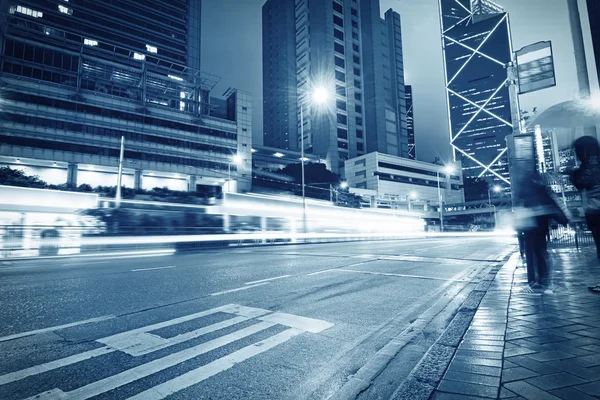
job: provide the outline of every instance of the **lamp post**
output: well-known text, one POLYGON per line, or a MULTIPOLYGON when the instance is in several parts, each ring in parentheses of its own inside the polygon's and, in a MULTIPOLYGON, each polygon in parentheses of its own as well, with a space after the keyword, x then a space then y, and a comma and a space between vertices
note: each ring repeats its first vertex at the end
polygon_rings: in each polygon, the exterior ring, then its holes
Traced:
MULTIPOLYGON (((335 205, 339 204, 338 203, 338 198, 339 192, 337 188, 333 188, 335 187, 331 184, 329 184, 330 188, 330 202, 333 202, 333 195, 335 191, 335 205)), ((348 186, 347 182, 341 182, 339 186, 339 188, 344 189, 346 189, 348 186)))
MULTIPOLYGON (((493 209, 494 221, 494 228, 498 227, 497 226, 497 217, 496 206, 492 205, 491 198, 491 192, 488 186, 488 203, 489 207, 493 209)), ((502 189, 499 185, 495 185, 492 190, 496 193, 500 192, 502 189)))
MULTIPOLYGON (((437 174, 437 182, 438 196, 439 206, 440 228, 440 232, 444 232, 443 211, 443 198, 440 185, 440 172, 438 169, 437 174)), ((446 174, 451 174, 454 172, 454 168, 451 166, 447 166, 443 168, 443 172, 446 174)))
POLYGON ((227 191, 231 193, 231 165, 234 164, 238 167, 242 162, 242 156, 239 154, 236 154, 232 155, 230 160, 228 163, 228 172, 227 191))
MULTIPOLYGON (((301 174, 302 196, 303 220, 303 232, 307 233, 306 203, 305 188, 305 167, 304 144, 304 105, 302 101, 300 103, 300 118, 301 154, 301 174)), ((322 87, 316 87, 311 94, 312 96, 312 102, 317 105, 320 105, 327 101, 328 97, 328 93, 326 89, 322 87)))

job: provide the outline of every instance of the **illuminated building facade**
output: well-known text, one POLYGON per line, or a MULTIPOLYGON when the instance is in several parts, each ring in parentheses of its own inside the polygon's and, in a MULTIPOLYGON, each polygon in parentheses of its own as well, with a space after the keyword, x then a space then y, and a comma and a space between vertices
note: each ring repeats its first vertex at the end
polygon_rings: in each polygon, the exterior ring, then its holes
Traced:
POLYGON ((587 0, 587 7, 590 26, 591 30, 592 44, 593 49, 596 68, 598 77, 598 81, 600 82, 600 1, 596 0, 587 0))
POLYGON ((373 151, 377 151, 407 157, 408 153, 400 16, 389 9, 382 20, 378 0, 267 0, 262 8, 263 48, 264 145, 285 150, 299 150, 301 145, 300 109, 302 104, 304 123, 303 127, 305 153, 322 157, 333 172, 343 174, 345 160, 373 151), (314 104, 310 96, 316 87, 327 90, 329 98, 323 106, 314 104))
POLYGON ((416 159, 415 134, 414 129, 413 99, 412 94, 412 85, 405 85, 406 101, 406 110, 407 128, 408 150, 408 158, 414 160, 416 159))
POLYGON ((509 183, 506 136, 512 133, 511 101, 510 100, 506 66, 512 59, 513 50, 511 40, 508 14, 500 7, 491 1, 483 0, 440 0, 441 25, 446 81, 447 100, 451 135, 450 141, 456 158, 461 160, 465 182, 465 195, 466 201, 482 200, 487 198, 486 185, 468 185, 478 179, 485 179, 491 187, 497 183, 506 188, 509 183))
POLYGON ((1 0, 0 5, 2 16, 1 64, 3 87, 0 144, 0 164, 20 168, 52 184, 116 186, 121 137, 125 138, 123 186, 150 190, 156 186, 179 190, 219 191, 228 176, 232 154, 240 154, 243 161, 238 175, 236 165, 231 166, 239 191, 249 190, 251 181, 251 96, 247 93, 231 89, 225 96, 223 116, 211 116, 210 91, 220 78, 200 72, 200 40, 201 0, 141 0, 134 3, 122 0, 79 2, 39 0, 1 0))

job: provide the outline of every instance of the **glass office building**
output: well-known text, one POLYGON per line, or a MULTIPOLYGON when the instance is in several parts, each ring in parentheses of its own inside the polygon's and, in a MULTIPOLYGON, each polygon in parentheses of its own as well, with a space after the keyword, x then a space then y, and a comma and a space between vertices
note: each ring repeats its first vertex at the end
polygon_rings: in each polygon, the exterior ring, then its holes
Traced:
POLYGON ((251 180, 251 99, 248 93, 232 90, 226 95, 227 114, 219 117, 211 116, 210 91, 221 78, 200 72, 200 32, 201 2, 197 0, 114 0, 80 2, 60 0, 1 0, 2 30, 1 68, 3 77, 2 112, 0 142, 0 164, 21 168, 53 184, 115 186, 121 137, 125 138, 123 185, 135 188, 150 189, 157 186, 178 190, 202 190, 207 187, 218 190, 228 176, 232 154, 241 153, 244 163, 238 175, 236 166, 232 166, 239 190, 249 190, 251 180))
POLYGON ((267 0, 263 7, 263 53, 264 145, 289 150, 300 149, 300 107, 303 109, 304 123, 303 127, 305 152, 314 154, 324 159, 332 171, 343 174, 345 160, 373 151, 408 156, 400 16, 390 9, 381 19, 379 0, 333 0, 267 0), (330 95, 326 104, 318 106, 311 101, 311 92, 317 87, 325 89, 330 95))
POLYGON ((474 184, 478 179, 485 179, 490 186, 499 184, 507 188, 510 183, 507 159, 507 148, 505 137, 512 133, 511 103, 509 93, 506 65, 512 60, 512 47, 508 14, 496 4, 485 0, 440 0, 441 22, 448 108, 451 135, 450 139, 456 158, 461 160, 465 184, 465 201, 483 200, 487 198, 486 185, 474 184))
POLYGON ((600 1, 596 0, 587 0, 587 4, 588 14, 590 24, 595 63, 597 71, 599 83, 600 81, 600 1))

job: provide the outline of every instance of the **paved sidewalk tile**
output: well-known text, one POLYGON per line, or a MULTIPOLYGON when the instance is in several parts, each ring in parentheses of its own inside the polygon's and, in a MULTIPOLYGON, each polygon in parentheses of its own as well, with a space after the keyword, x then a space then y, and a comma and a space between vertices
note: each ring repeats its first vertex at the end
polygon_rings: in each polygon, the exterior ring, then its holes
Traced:
POLYGON ((600 400, 600 296, 587 290, 588 283, 600 283, 600 265, 592 248, 583 248, 578 252, 573 249, 557 249, 550 252, 552 269, 551 285, 541 290, 527 290, 526 268, 521 261, 508 263, 499 271, 482 301, 479 308, 442 381, 431 399, 496 398, 504 399, 553 400, 600 400))

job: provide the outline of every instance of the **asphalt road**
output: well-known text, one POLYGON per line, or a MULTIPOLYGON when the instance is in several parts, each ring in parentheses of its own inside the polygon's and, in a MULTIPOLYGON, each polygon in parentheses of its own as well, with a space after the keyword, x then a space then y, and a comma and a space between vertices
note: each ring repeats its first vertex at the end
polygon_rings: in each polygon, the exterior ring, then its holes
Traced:
POLYGON ((514 242, 503 239, 448 238, 439 239, 300 245, 225 249, 159 257, 67 259, 28 261, 0 264, 0 398, 5 400, 30 398, 47 399, 252 399, 311 399, 355 397, 349 379, 387 366, 370 387, 361 393, 362 398, 388 398, 451 319, 456 309, 485 273, 514 248, 514 242), (392 340, 409 329, 415 320, 427 318, 428 324, 391 359, 384 356, 392 340))

